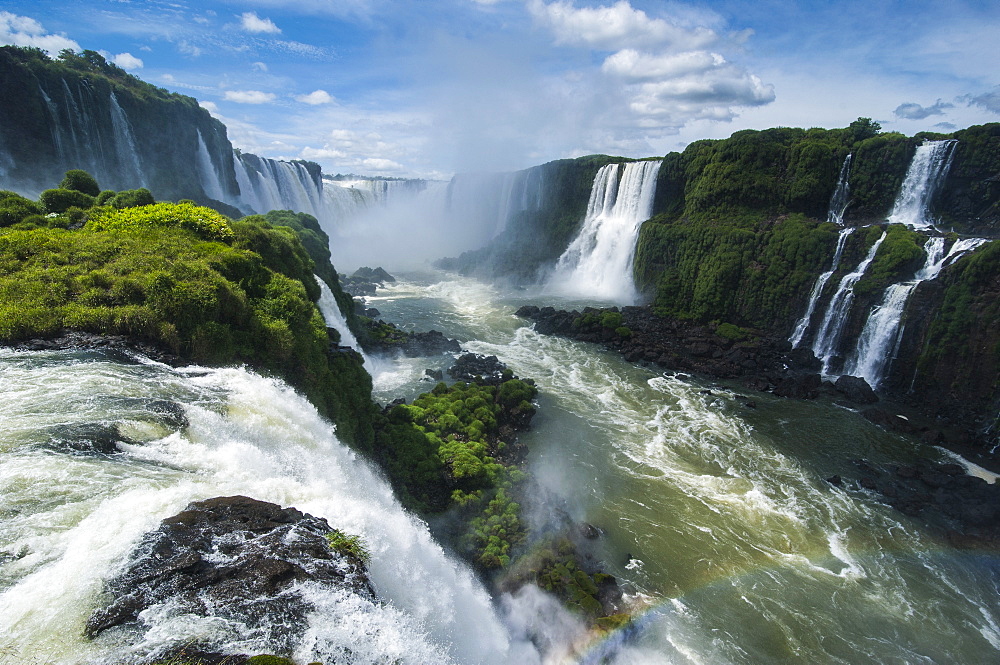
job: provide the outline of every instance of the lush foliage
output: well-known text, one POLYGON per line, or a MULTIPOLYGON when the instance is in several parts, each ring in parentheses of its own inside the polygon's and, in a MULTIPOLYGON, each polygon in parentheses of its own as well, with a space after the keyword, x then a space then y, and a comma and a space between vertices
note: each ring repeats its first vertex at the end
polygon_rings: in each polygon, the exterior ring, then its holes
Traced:
MULTIPOLYGON (((511 569, 508 580, 517 584, 532 583, 560 598, 571 609, 591 620, 603 616, 603 608, 598 598, 599 586, 607 580, 614 579, 602 573, 590 573, 583 569, 572 542, 566 538, 548 538, 535 543, 529 552, 519 559, 511 569)), ((617 621, 626 621, 623 615, 615 615, 619 618, 604 623, 610 628, 617 621)))
POLYGON ((538 393, 534 386, 518 379, 509 379, 498 386, 458 383, 450 387, 441 382, 432 392, 420 396, 411 405, 394 405, 376 436, 376 449, 404 503, 421 512, 439 512, 455 507, 465 518, 468 526, 458 540, 477 564, 484 569, 504 567, 509 563, 511 550, 524 541, 524 529, 519 516, 519 504, 513 500, 514 487, 524 477, 517 468, 503 462, 509 445, 504 439, 513 434, 512 424, 535 413, 530 401, 538 393))
POLYGON ((233 238, 234 234, 228 219, 213 209, 188 203, 160 203, 131 208, 105 208, 93 211, 86 226, 87 231, 115 231, 125 233, 138 233, 154 227, 173 227, 191 230, 205 239, 228 240, 233 238))
POLYGON ((74 190, 57 188, 43 191, 40 196, 39 201, 45 213, 56 214, 63 213, 74 207, 83 209, 88 208, 94 205, 95 201, 94 197, 82 192, 74 190))
POLYGON ((67 171, 63 179, 59 184, 59 188, 78 191, 93 197, 97 197, 100 194, 101 190, 95 178, 85 171, 78 169, 67 171))
MULTIPOLYGON (((280 375, 305 393, 317 407, 336 422, 340 436, 366 450, 372 445, 375 408, 370 399, 371 381, 356 353, 330 352, 330 337, 314 301, 318 294, 312 261, 292 228, 273 228, 266 222, 231 222, 214 211, 187 203, 161 203, 133 208, 98 207, 40 219, 44 224, 33 223, 31 215, 14 220, 14 226, 0 229, 0 343, 11 343, 33 337, 52 337, 68 330, 124 335, 162 347, 186 359, 209 364, 244 364, 280 375), (89 216, 83 230, 71 231, 60 228, 89 216)), ((3 193, 0 208, 11 201, 31 212, 23 198, 3 193)))
POLYGON ((719 320, 742 326, 765 327, 784 325, 797 314, 817 274, 832 255, 837 233, 835 225, 810 221, 799 214, 770 222, 746 223, 717 219, 668 221, 661 217, 650 220, 641 229, 636 261, 644 270, 639 275, 641 286, 656 286, 654 305, 659 314, 704 322, 719 320))

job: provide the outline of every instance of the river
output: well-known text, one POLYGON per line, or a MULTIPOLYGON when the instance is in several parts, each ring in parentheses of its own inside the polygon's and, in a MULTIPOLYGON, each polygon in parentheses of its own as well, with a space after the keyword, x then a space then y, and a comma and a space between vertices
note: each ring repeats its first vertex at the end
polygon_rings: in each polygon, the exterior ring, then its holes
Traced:
MULTIPOLYGON (((540 335, 512 313, 521 304, 579 305, 522 290, 509 291, 444 273, 408 274, 370 300, 386 319, 417 330, 438 329, 477 353, 496 354, 520 376, 534 378, 541 390, 532 429, 522 436, 531 450, 528 463, 539 487, 529 518, 540 525, 561 511, 601 529, 596 551, 639 612, 632 628, 592 643, 575 620, 531 592, 492 601, 470 572, 435 543, 426 525, 402 511, 377 473, 334 438, 311 406, 283 384, 240 369, 170 368, 152 362, 93 353, 0 351, 0 432, 0 658, 16 662, 111 662, 201 637, 232 649, 267 650, 237 627, 161 611, 145 617, 142 634, 110 631, 91 642, 82 636, 83 622, 100 600, 102 579, 120 567, 139 536, 195 499, 242 493, 323 516, 340 529, 362 535, 372 552, 372 581, 387 604, 345 603, 334 594, 314 598, 317 610, 295 658, 355 663, 545 663, 800 664, 980 663, 1000 660, 1000 561, 992 552, 951 550, 920 525, 848 483, 839 489, 824 480, 836 473, 850 479, 855 457, 880 462, 943 454, 879 429, 828 398, 808 402, 745 394, 737 384, 721 384, 636 366, 593 345, 540 335), (68 452, 50 443, 60 426, 110 421, 135 442, 113 455, 68 452), (150 398, 180 403, 191 425, 179 432, 164 426, 150 409, 150 398)), ((445 368, 451 358, 371 359, 377 401, 414 396, 432 386, 422 378, 425 368, 445 368)))

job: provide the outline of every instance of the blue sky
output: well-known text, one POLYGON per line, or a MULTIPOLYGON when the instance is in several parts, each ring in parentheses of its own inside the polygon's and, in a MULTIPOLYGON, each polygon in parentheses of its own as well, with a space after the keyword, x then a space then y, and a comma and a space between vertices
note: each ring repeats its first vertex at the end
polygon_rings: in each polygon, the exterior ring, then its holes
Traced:
POLYGON ((862 0, 797 2, 731 0, 686 3, 643 0, 135 0, 5 0, 0 7, 0 43, 34 44, 55 53, 62 48, 97 50, 146 81, 196 98, 226 125, 235 146, 269 157, 317 160, 327 172, 441 178, 460 171, 517 169, 555 159, 599 152, 637 157, 666 154, 700 138, 721 138, 739 129, 778 126, 841 127, 860 116, 873 117, 887 129, 910 134, 925 130, 945 131, 1000 119, 1000 4, 994 0, 965 2, 862 0))

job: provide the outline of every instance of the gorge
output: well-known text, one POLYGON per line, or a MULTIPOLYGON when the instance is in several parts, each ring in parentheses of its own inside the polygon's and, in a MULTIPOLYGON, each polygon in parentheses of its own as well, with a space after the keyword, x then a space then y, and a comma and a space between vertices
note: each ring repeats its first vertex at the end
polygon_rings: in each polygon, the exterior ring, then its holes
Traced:
MULTIPOLYGON (((218 655, 277 653, 297 663, 937 663, 990 661, 1000 650, 997 472, 1000 299, 1000 124, 911 137, 881 131, 865 118, 846 128, 745 131, 650 160, 591 155, 508 173, 459 174, 448 182, 324 175, 316 163, 265 159, 233 148, 223 125, 189 99, 129 78, 92 51, 55 61, 30 50, 0 47, 0 81, 23 108, 0 101, 0 342, 1 410, 0 653, 19 661, 103 664, 159 661, 190 645, 218 655), (257 623, 221 608, 199 614, 188 599, 157 600, 122 625, 88 636, 85 628, 153 532, 213 498, 243 496, 303 512, 363 542, 370 590, 298 581, 291 587, 308 609, 287 629, 276 612, 257 623), (460 341, 463 351, 500 359, 509 388, 473 386, 464 394, 447 375, 455 353, 408 356, 374 352, 380 318, 406 332, 435 330, 460 341), (115 196, 144 187, 155 200, 191 199, 202 206, 164 203, 148 226, 128 227, 145 206, 117 206, 74 188, 70 169, 84 169, 115 196), (912 426, 902 432, 858 414, 868 408, 825 384, 842 375, 864 378, 877 392, 882 413, 912 426), (383 265, 396 276, 356 303, 344 292, 336 268, 383 265), (782 378, 816 377, 814 399, 792 399, 748 387, 772 371, 782 378), (871 470, 915 482, 925 499, 887 505, 889 482, 871 470), (513 315, 523 306, 565 315, 565 336, 513 315), (591 605, 611 576, 628 619, 591 605), (49 188, 91 196, 90 205, 45 209, 49 188), (667 338, 677 352, 636 350, 645 335, 667 338), (502 420, 528 412, 532 427, 514 434, 502 420), (469 525, 489 544, 469 555, 469 525)), ((205 558, 225 567, 232 553, 217 545, 205 558)))

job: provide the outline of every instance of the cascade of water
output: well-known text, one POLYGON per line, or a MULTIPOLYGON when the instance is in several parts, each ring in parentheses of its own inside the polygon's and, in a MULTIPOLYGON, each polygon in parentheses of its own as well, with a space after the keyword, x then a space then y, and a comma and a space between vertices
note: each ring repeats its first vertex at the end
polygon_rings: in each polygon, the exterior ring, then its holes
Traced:
POLYGON ((798 322, 789 340, 794 348, 798 347, 806 333, 820 296, 827 282, 838 268, 847 238, 853 232, 855 227, 848 227, 841 230, 838 238, 834 256, 829 270, 821 274, 818 278, 812 289, 806 310, 798 322))
POLYGON ((369 359, 362 349, 356 337, 350 329, 333 293, 327 284, 317 276, 313 276, 320 287, 321 295, 317 305, 321 312, 327 325, 337 330, 341 338, 341 345, 350 347, 359 352, 365 360, 366 364, 370 367, 369 359))
POLYGON ((302 590, 314 609, 306 618, 309 626, 291 655, 298 662, 342 662, 354 665, 508 662, 508 639, 485 590, 465 566, 446 555, 423 522, 403 511, 383 477, 338 440, 314 407, 284 383, 235 368, 191 368, 176 370, 152 363, 123 363, 77 352, 5 353, 0 359, 5 389, 25 399, 0 415, 5 433, 1 485, 5 501, 18 507, 17 517, 0 521, 0 546, 3 552, 24 552, 19 560, 6 560, 0 595, 0 642, 25 654, 45 654, 47 663, 130 662, 196 641, 224 653, 269 653, 275 647, 239 622, 182 613, 168 603, 143 612, 133 633, 85 639, 81 625, 101 601, 102 581, 120 568, 144 533, 192 501, 218 496, 244 495, 296 508, 325 519, 338 529, 360 536, 370 554, 369 575, 383 603, 374 603, 344 591, 304 585, 302 590), (112 456, 61 453, 51 449, 51 430, 68 422, 121 423, 142 445, 122 444, 122 452, 112 456), (164 400, 183 406, 187 425, 178 431, 166 430, 146 404, 164 400))
POLYGON ((823 363, 823 375, 830 375, 830 362, 836 353, 841 334, 854 298, 853 287, 862 277, 875 256, 888 232, 884 232, 872 246, 866 256, 854 271, 844 276, 828 306, 812 347, 813 352, 823 363))
POLYGON ((842 225, 844 213, 849 202, 849 188, 848 179, 852 155, 848 154, 845 159, 841 169, 837 185, 829 203, 828 212, 828 221, 842 225))
POLYGON ((929 206, 934 195, 946 176, 951 165, 957 140, 950 139, 942 141, 926 141, 918 147, 908 168, 905 178, 888 219, 889 223, 898 223, 920 229, 933 228, 933 223, 929 218, 929 206))
POLYGON ((844 372, 849 375, 863 377, 874 389, 881 382, 889 365, 896 354, 904 329, 901 324, 906 304, 914 290, 921 282, 934 279, 938 276, 943 268, 986 241, 980 238, 957 240, 948 253, 944 252, 945 238, 937 237, 928 239, 925 245, 926 256, 925 263, 912 280, 891 285, 886 290, 881 302, 871 312, 859 337, 855 351, 845 366, 844 372))
POLYGON ((217 201, 224 201, 225 197, 222 185, 218 173, 212 160, 200 130, 196 130, 198 143, 197 152, 197 164, 201 178, 201 182, 203 190, 208 197, 217 201))
POLYGON ((50 125, 50 130, 57 157, 62 163, 66 163, 66 156, 64 150, 62 138, 62 131, 63 123, 57 106, 43 88, 39 84, 38 88, 50 115, 51 120, 50 125))
POLYGON ((595 176, 586 216, 580 232, 558 260, 554 273, 547 286, 550 290, 568 295, 607 300, 630 304, 637 299, 632 274, 632 261, 634 256, 636 239, 640 224, 650 216, 660 161, 642 161, 625 164, 620 183, 618 176, 621 164, 610 164, 601 168, 595 176))
POLYGON ((133 184, 133 189, 146 184, 142 170, 139 156, 136 150, 134 132, 125 112, 121 107, 113 91, 110 95, 110 104, 112 125, 114 130, 115 147, 118 155, 119 166, 130 172, 121 175, 133 184))

